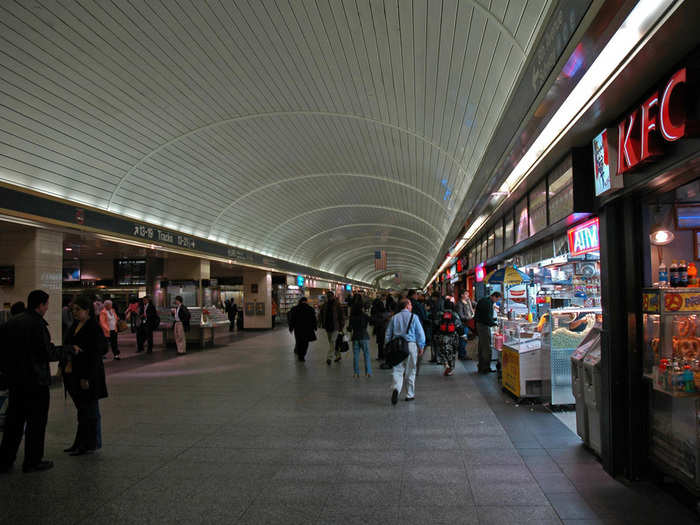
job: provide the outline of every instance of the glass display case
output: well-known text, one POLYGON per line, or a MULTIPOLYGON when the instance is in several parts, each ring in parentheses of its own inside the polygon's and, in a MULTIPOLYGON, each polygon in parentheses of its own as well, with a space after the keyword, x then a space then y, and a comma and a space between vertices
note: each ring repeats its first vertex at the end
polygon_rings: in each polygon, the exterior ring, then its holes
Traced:
POLYGON ((643 336, 644 344, 643 359, 645 376, 651 379, 654 389, 675 397, 700 397, 700 288, 670 288, 666 289, 648 289, 643 291, 643 336))
POLYGON ((570 357, 596 323, 597 317, 602 315, 602 310, 598 308, 567 308, 552 310, 542 318, 540 328, 543 333, 543 346, 548 353, 549 375, 551 382, 551 405, 572 405, 576 403, 572 388, 571 364, 570 357))
MULTIPOLYGON (((213 306, 205 307, 188 307, 191 316, 190 321, 190 330, 186 334, 187 343, 198 344, 201 348, 209 344, 214 345, 214 337, 218 329, 221 331, 226 331, 229 324, 228 318, 225 312, 213 306)), ((173 325, 174 319, 171 308, 159 308, 158 310, 161 321, 160 329, 163 330, 165 345, 170 345, 175 343, 173 325)))
POLYGON ((648 378, 651 390, 649 398, 649 424, 650 430, 649 453, 652 464, 662 472, 673 477, 695 493, 700 492, 700 288, 655 288, 643 290, 642 299, 643 325, 643 359, 644 375, 648 378))

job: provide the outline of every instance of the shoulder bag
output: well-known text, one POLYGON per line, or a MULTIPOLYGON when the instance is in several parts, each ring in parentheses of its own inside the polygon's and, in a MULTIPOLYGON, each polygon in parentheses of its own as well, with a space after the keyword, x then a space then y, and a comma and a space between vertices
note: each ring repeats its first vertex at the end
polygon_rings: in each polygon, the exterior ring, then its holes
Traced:
POLYGON ((397 365, 404 361, 409 355, 408 344, 409 344, 405 337, 410 329, 415 314, 411 313, 411 317, 407 326, 406 333, 401 335, 395 335, 387 344, 385 348, 386 362, 388 365, 392 367, 397 365))

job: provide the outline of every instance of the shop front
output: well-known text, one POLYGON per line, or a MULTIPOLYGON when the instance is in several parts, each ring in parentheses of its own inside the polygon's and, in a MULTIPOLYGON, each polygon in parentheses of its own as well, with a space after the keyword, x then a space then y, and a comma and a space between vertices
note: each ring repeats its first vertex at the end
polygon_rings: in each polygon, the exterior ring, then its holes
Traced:
POLYGON ((698 245, 700 228, 700 141, 697 136, 699 86, 697 76, 700 56, 697 51, 668 73, 610 127, 595 137, 600 154, 596 161, 596 182, 599 204, 603 300, 607 307, 604 313, 602 413, 604 464, 610 473, 623 473, 632 478, 643 476, 651 469, 669 476, 700 497, 700 289, 698 285, 696 264, 700 264, 698 245))

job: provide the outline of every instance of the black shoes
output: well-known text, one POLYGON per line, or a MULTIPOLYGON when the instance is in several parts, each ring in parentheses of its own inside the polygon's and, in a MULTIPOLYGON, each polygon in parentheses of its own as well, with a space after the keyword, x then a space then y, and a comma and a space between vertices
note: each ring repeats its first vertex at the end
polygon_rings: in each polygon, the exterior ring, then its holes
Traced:
POLYGON ((33 465, 27 465, 23 466, 23 472, 26 473, 45 471, 53 468, 54 464, 52 461, 42 461, 38 463, 33 465))
POLYGON ((406 402, 410 402, 415 401, 415 397, 406 397, 405 400, 406 402))
POLYGON ((392 405, 396 405, 398 400, 398 394, 399 394, 398 390, 394 389, 392 393, 391 400, 392 405))
POLYGON ((95 451, 87 449, 79 448, 74 451, 69 454, 69 455, 74 457, 92 453, 95 451))
POLYGON ((72 446, 63 450, 63 452, 67 453, 71 453, 77 451, 78 449, 79 448, 75 445, 72 446))

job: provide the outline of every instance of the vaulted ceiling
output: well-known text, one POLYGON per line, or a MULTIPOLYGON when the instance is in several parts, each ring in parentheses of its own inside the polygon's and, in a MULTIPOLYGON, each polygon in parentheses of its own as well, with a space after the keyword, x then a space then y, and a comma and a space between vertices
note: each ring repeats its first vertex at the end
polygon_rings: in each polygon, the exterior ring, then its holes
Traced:
POLYGON ((530 49, 547 16, 549 0, 123 0, 112 2, 7 1, 0 3, 0 180, 110 211, 368 282, 388 273, 374 270, 373 251, 386 249, 389 273, 399 273, 405 284, 423 284, 473 178, 530 49))

